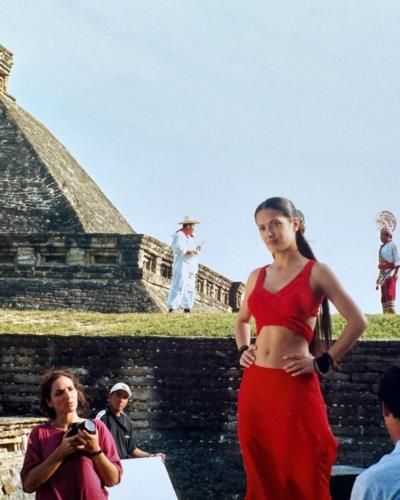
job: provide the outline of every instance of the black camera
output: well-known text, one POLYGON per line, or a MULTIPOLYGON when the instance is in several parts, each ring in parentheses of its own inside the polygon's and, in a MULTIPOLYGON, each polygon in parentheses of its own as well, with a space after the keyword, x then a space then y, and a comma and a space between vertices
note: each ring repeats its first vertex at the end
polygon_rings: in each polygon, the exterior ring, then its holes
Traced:
POLYGON ((66 433, 66 437, 70 437, 75 435, 78 434, 79 430, 84 430, 93 435, 96 434, 96 426, 94 421, 89 419, 88 419, 77 422, 73 422, 69 427, 66 433))

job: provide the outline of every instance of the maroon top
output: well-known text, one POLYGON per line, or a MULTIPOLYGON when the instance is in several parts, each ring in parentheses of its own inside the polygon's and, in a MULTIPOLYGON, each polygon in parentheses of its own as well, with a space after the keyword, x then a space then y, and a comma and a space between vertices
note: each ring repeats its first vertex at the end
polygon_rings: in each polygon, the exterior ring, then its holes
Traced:
POLYGON ((268 266, 261 268, 258 274, 255 286, 248 299, 248 307, 256 322, 256 333, 258 335, 262 327, 272 325, 284 327, 306 338, 308 342, 311 342, 313 335, 313 330, 307 322, 308 318, 317 316, 323 297, 314 295, 309 282, 312 269, 316 261, 310 259, 302 269, 291 281, 276 292, 271 292, 265 288, 265 278, 268 266))
MULTIPOLYGON (((92 459, 80 452, 77 452, 66 457, 52 476, 36 490, 36 500, 103 500, 108 498, 108 493, 101 479, 96 470, 92 459)), ((30 471, 46 459, 60 444, 65 432, 55 428, 49 422, 34 427, 29 435, 28 446, 21 474, 22 484, 30 471)), ((98 433, 99 444, 107 458, 118 468, 120 478, 122 473, 122 466, 111 434, 103 422, 95 420, 98 433)))

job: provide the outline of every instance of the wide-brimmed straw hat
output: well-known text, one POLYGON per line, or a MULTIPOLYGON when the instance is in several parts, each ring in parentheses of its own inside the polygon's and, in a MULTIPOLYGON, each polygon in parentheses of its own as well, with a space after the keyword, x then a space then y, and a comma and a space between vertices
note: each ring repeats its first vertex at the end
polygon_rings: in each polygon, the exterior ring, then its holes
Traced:
POLYGON ((185 216, 182 221, 177 224, 198 224, 201 222, 188 216, 185 216))

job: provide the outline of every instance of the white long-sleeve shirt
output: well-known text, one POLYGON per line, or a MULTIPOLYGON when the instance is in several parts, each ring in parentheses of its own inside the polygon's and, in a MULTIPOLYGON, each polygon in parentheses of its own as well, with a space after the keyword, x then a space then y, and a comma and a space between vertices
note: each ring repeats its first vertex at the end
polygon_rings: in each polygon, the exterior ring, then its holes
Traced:
POLYGON ((171 246, 173 251, 174 257, 174 261, 173 268, 174 272, 183 272, 196 273, 198 269, 198 264, 199 262, 198 255, 185 255, 189 251, 196 251, 197 244, 195 239, 193 236, 187 235, 182 231, 180 230, 173 235, 171 246))

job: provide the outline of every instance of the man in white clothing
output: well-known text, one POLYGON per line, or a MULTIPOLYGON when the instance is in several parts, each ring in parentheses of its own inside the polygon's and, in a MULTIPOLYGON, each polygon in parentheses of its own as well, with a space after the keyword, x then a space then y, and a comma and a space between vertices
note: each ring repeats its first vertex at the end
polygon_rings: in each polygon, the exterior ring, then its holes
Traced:
POLYGON ((198 255, 201 250, 201 246, 196 243, 194 235, 195 226, 200 222, 187 216, 178 224, 182 224, 182 228, 177 231, 174 236, 171 244, 174 256, 172 281, 167 303, 167 307, 170 313, 181 307, 189 314, 194 304, 196 288, 195 287, 195 280, 198 267, 198 255))
POLYGON ((391 439, 395 445, 394 450, 390 453, 383 456, 379 462, 371 466, 357 477, 351 495, 351 500, 389 500, 400 499, 400 367, 391 367, 383 376, 380 382, 378 395, 382 406, 382 411, 386 427, 391 439))

